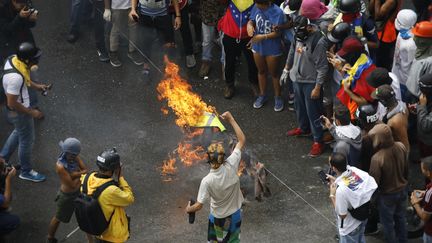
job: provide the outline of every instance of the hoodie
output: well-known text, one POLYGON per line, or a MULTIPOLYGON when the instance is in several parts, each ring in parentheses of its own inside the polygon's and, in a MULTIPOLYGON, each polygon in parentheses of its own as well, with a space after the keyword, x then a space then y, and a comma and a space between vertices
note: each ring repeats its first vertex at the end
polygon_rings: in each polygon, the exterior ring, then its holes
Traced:
MULTIPOLYGON (((108 227, 103 234, 96 237, 102 240, 115 243, 125 242, 129 237, 129 228, 127 216, 124 208, 134 202, 134 196, 130 187, 124 178, 120 176, 119 182, 119 186, 109 186, 102 192, 98 199, 104 215, 107 220, 112 216, 110 223, 108 227)), ((97 188, 108 181, 112 180, 112 178, 98 175, 94 173, 88 178, 88 194, 92 195, 97 188)), ((81 179, 81 183, 84 181, 85 175, 82 175, 81 179)))
POLYGON ((332 126, 329 130, 334 139, 335 139, 336 143, 333 149, 333 152, 337 152, 341 153, 345 155, 350 166, 360 167, 360 158, 361 154, 362 140, 361 131, 359 127, 352 125, 354 124, 350 124, 345 126, 332 126))
POLYGON ((369 173, 377 182, 380 193, 386 194, 399 192, 405 188, 408 182, 408 168, 407 151, 404 145, 400 142, 394 142, 391 129, 387 124, 377 124, 374 128, 369 131, 369 135, 372 141, 373 148, 376 152, 372 157, 369 173))

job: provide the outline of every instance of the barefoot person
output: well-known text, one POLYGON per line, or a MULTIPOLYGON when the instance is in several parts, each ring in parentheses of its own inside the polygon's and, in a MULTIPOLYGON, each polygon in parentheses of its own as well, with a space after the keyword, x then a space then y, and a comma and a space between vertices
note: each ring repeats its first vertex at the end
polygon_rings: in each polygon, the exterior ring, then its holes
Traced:
POLYGON ((208 242, 240 242, 241 206, 244 199, 240 189, 240 181, 237 173, 241 157, 241 150, 245 143, 246 139, 244 134, 230 112, 226 112, 220 117, 231 124, 239 141, 236 145, 234 150, 230 156, 225 159, 225 154, 223 146, 218 143, 214 143, 209 146, 207 153, 211 169, 208 175, 202 179, 200 186, 196 203, 190 206, 190 201, 186 208, 186 213, 192 213, 201 210, 205 202, 210 201, 210 211, 208 233, 208 242))
MULTIPOLYGON (((57 195, 56 200, 57 208, 55 216, 51 220, 48 232, 47 243, 53 243, 57 242, 55 235, 56 232, 60 223, 68 223, 73 215, 75 209, 74 204, 74 199, 79 195, 80 183, 80 179, 81 175, 87 173, 87 170, 83 162, 79 156, 81 149, 81 144, 79 140, 75 138, 67 138, 67 139, 59 143, 62 152, 60 155, 56 164, 56 172, 60 178, 61 184, 60 189, 57 195)), ((93 242, 89 237, 89 242, 93 242)))

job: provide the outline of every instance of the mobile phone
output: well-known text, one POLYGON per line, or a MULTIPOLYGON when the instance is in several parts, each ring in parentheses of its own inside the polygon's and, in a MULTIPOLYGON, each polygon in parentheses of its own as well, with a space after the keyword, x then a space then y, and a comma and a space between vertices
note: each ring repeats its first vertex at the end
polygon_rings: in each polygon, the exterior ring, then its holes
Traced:
POLYGON ((324 170, 322 170, 318 172, 318 176, 319 176, 323 184, 327 184, 329 183, 329 179, 327 177, 326 172, 325 174, 324 170))

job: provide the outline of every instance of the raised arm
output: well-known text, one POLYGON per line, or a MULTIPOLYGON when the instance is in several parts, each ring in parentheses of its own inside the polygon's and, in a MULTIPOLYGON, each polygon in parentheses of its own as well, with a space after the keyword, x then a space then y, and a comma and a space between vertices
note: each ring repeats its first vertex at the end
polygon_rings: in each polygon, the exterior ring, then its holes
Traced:
POLYGON ((233 128, 238 139, 238 143, 237 143, 235 148, 241 150, 243 147, 246 141, 246 138, 243 132, 237 123, 232 115, 229 111, 228 111, 219 116, 224 120, 225 120, 229 122, 233 128))

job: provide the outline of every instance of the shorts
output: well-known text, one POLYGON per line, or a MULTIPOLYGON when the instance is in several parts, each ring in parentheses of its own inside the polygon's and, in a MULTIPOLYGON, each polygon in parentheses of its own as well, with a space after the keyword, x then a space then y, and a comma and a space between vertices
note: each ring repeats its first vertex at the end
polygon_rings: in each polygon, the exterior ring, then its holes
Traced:
POLYGON ((242 220, 241 213, 241 208, 231 215, 225 218, 220 219, 215 217, 211 214, 209 215, 208 234, 208 242, 226 242, 235 243, 240 242, 240 236, 241 218, 242 220))
POLYGON ((56 219, 63 223, 68 223, 70 220, 74 212, 75 208, 74 202, 75 198, 77 198, 80 192, 79 191, 69 193, 65 193, 61 191, 58 192, 55 200, 57 205, 56 216, 55 214, 56 219))
POLYGON ((151 16, 139 14, 139 23, 145 27, 154 28, 160 33, 163 38, 164 44, 169 43, 174 43, 174 29, 171 15, 157 16, 151 16))

